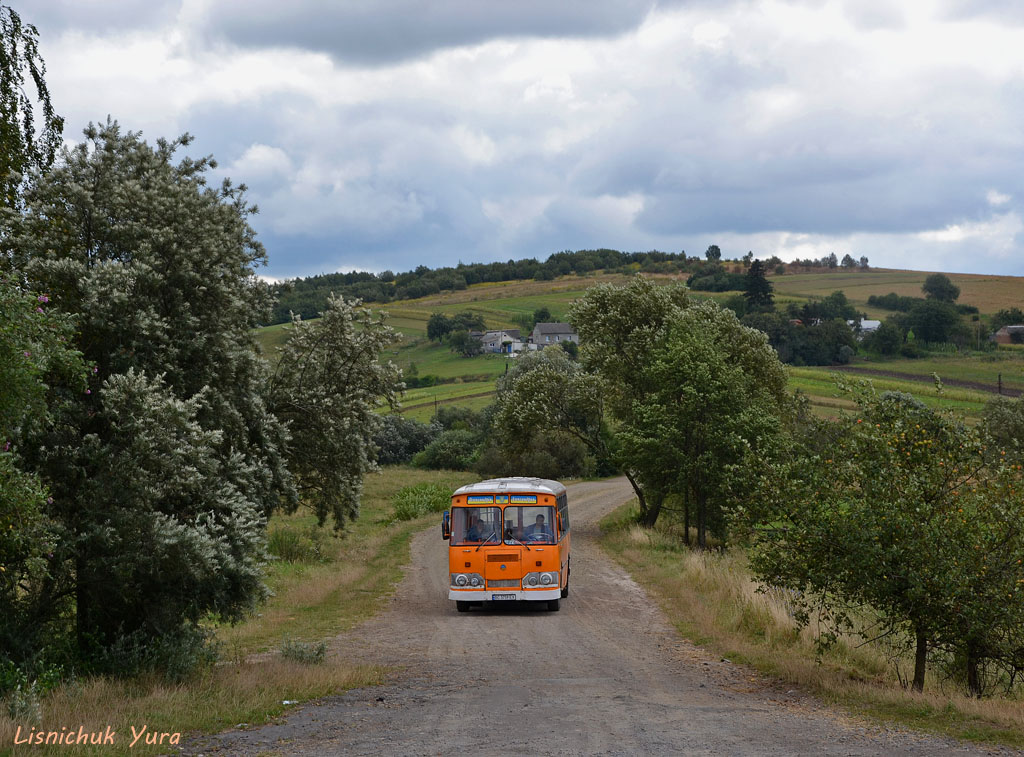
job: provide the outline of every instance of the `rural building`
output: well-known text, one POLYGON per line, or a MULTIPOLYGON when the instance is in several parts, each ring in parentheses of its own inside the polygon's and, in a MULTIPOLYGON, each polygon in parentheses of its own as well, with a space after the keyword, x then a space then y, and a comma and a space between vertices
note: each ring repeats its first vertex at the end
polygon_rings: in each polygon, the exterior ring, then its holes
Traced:
MULTIPOLYGON (((861 319, 859 322, 859 330, 858 334, 862 337, 875 331, 881 326, 881 320, 861 319)), ((858 320, 848 320, 847 322, 850 327, 856 331, 858 327, 858 320)))
POLYGON ((542 348, 549 345, 569 341, 579 344, 579 336, 569 324, 565 323, 537 323, 534 328, 530 340, 538 348, 542 348))
POLYGON ((518 329, 506 329, 504 330, 489 330, 483 333, 481 340, 485 352, 511 354, 518 351, 521 351, 522 347, 517 350, 512 348, 517 344, 521 345, 520 332, 518 329))
POLYGON ((1008 325, 1001 328, 991 337, 992 341, 1001 344, 1024 343, 1024 325, 1008 325))

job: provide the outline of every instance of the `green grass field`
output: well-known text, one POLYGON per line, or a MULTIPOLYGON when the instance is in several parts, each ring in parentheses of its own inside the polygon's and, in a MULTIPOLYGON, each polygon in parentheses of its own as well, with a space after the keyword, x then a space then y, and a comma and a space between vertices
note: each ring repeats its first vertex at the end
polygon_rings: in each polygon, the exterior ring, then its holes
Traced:
MULTIPOLYGON (((482 316, 488 328, 516 328, 518 318, 531 316, 535 310, 546 306, 557 320, 564 318, 572 302, 597 283, 624 283, 625 275, 597 273, 585 276, 569 276, 545 282, 531 280, 480 284, 465 289, 372 307, 389 313, 388 323, 403 335, 401 340, 383 355, 408 373, 414 365, 419 376, 434 375, 453 382, 407 391, 401 403, 404 415, 427 422, 439 406, 451 403, 479 410, 491 401, 496 379, 505 372, 509 359, 494 354, 465 359, 426 338, 426 322, 434 311, 449 314, 467 310, 482 316)), ((932 356, 925 359, 854 360, 855 367, 880 372, 869 377, 880 390, 908 391, 932 406, 953 408, 975 419, 993 395, 982 388, 947 385, 942 396, 936 395, 931 376, 936 372, 945 382, 968 382, 995 387, 1001 379, 1005 389, 1024 391, 1024 349, 1004 349, 990 353, 932 356)), ((893 293, 918 297, 928 272, 872 269, 867 271, 796 273, 771 276, 777 303, 802 303, 841 289, 858 309, 877 319, 892 313, 866 305, 869 295, 893 293)), ((985 316, 1012 306, 1024 306, 1024 277, 947 274, 961 289, 960 303, 976 305, 985 316)), ((830 368, 793 368, 789 386, 807 393, 817 414, 834 415, 838 409, 853 407, 848 400, 837 396, 830 368)), ((286 326, 279 325, 257 330, 257 340, 270 359, 287 337, 286 326)), ((694 292, 694 299, 712 299, 721 302, 737 293, 694 292)), ((662 282, 678 281, 680 276, 653 276, 662 282)))

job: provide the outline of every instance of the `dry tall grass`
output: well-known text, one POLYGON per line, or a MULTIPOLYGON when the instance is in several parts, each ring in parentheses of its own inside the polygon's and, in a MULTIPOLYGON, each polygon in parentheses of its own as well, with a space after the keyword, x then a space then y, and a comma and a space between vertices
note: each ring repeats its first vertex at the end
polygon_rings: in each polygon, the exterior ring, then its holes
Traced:
MULTIPOLYGON (((744 555, 739 550, 698 552, 681 547, 680 535, 666 530, 650 531, 635 525, 623 525, 621 510, 604 522, 603 545, 646 587, 681 634, 735 661, 748 663, 761 671, 808 690, 828 702, 840 704, 862 714, 940 734, 1019 747, 1024 746, 1024 707, 1020 700, 996 697, 979 700, 967 697, 953 684, 944 684, 931 669, 925 693, 916 695, 902 687, 887 649, 880 643, 864 644, 860 637, 844 637, 830 650, 819 656, 813 627, 797 630, 786 592, 778 590, 761 591, 749 573, 744 555)), ((907 670, 910 660, 897 661, 907 670)))

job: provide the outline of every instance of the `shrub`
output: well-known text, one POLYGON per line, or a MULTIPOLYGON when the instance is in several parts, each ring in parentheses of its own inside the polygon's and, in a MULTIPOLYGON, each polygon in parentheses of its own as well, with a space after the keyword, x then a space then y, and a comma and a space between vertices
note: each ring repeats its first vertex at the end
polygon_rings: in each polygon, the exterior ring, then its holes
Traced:
POLYGON ((308 665, 318 665, 323 663, 325 659, 327 648, 326 642, 309 643, 289 639, 285 639, 281 644, 279 650, 282 658, 308 665))
POLYGON ((453 490, 440 484, 426 482, 404 487, 392 498, 395 520, 411 520, 435 512, 441 512, 448 508, 453 490))
POLYGON ((432 469, 468 470, 476 458, 477 434, 467 430, 456 429, 444 432, 413 458, 413 464, 418 467, 432 469))
POLYGON ((406 463, 410 461, 414 455, 424 449, 442 430, 437 424, 424 424, 397 414, 389 414, 380 418, 378 426, 373 435, 373 443, 377 450, 377 463, 384 465, 406 463))
POLYGON ((302 532, 294 528, 284 527, 277 527, 268 532, 268 552, 283 562, 312 564, 326 562, 328 558, 326 541, 329 537, 323 528, 313 526, 302 532))

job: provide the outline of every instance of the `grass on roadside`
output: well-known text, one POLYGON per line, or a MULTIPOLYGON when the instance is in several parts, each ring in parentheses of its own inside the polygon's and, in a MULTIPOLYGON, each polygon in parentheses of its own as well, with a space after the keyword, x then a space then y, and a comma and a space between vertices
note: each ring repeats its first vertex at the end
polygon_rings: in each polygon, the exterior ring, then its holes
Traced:
POLYGON ((902 689, 883 649, 877 645, 859 645, 858 638, 843 639, 831 650, 818 658, 811 629, 796 630, 784 592, 759 592, 746 567, 745 557, 738 550, 700 553, 687 549, 668 527, 647 530, 635 525, 635 506, 624 506, 602 520, 602 546, 646 589, 683 636, 722 655, 803 688, 826 701, 879 720, 956 738, 1024 748, 1024 708, 1020 701, 1003 698, 973 699, 944 687, 931 669, 925 693, 917 695, 902 689))
POLYGON ((328 654, 321 658, 320 643, 339 634, 375 612, 396 585, 409 558, 411 536, 438 515, 394 522, 393 496, 404 487, 427 482, 454 489, 475 479, 470 473, 424 471, 394 465, 366 478, 360 516, 341 538, 332 533, 329 525, 319 530, 311 513, 274 516, 269 525, 273 549, 287 557, 269 564, 267 582, 274 594, 256 615, 241 624, 214 628, 220 646, 222 662, 182 683, 172 684, 156 678, 118 679, 95 677, 63 685, 41 699, 37 723, 13 719, 0 709, 0 754, 71 755, 167 753, 175 747, 131 743, 131 726, 147 725, 147 732, 213 733, 243 723, 259 725, 287 710, 284 701, 300 702, 380 682, 384 670, 371 666, 356 666, 328 654), (29 728, 104 730, 108 725, 117 732, 116 747, 24 746, 7 753, 20 724, 23 738, 29 728))

